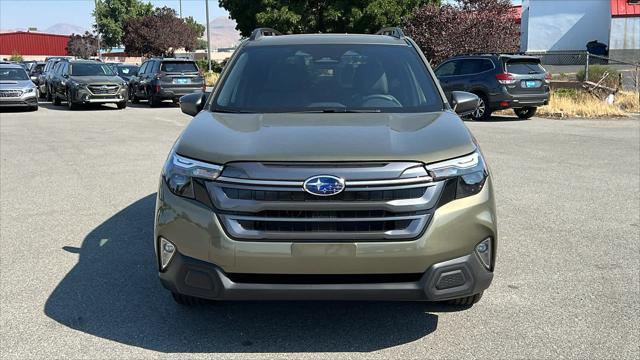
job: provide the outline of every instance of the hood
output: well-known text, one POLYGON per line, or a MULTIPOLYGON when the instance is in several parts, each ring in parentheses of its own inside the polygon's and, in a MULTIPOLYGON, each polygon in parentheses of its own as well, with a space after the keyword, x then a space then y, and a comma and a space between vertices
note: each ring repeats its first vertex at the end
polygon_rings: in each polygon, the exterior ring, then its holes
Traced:
POLYGON ((118 85, 123 83, 123 81, 120 77, 116 76, 71 76, 70 79, 76 82, 86 84, 111 84, 118 85))
POLYGON ((427 163, 448 159, 473 152, 476 147, 469 131, 456 114, 449 111, 417 114, 352 113, 286 114, 225 114, 202 111, 192 120, 179 139, 175 147, 177 154, 204 161, 221 164, 233 161, 375 161, 386 160, 419 161, 427 163))
POLYGON ((31 80, 27 80, 4 80, 0 81, 0 89, 23 89, 34 88, 35 86, 31 80))

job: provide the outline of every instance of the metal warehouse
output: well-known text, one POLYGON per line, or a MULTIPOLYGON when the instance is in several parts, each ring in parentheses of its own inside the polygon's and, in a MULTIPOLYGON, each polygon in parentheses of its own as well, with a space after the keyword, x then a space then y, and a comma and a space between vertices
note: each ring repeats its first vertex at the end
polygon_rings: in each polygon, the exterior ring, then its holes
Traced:
POLYGON ((67 55, 67 44, 70 37, 66 35, 51 34, 34 32, 9 32, 5 33, 0 33, 0 58, 7 58, 16 53, 21 55, 26 59, 38 60, 47 56, 62 56, 67 55))

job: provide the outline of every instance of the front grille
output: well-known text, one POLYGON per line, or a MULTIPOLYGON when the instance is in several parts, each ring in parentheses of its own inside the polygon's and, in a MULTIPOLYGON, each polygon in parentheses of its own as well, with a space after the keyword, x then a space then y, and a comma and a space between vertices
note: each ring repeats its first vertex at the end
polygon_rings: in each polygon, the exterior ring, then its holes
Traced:
POLYGON ((390 164, 386 163, 343 164, 334 168, 325 163, 319 164, 316 170, 311 163, 300 166, 290 166, 286 164, 237 164, 227 167, 218 181, 206 183, 207 190, 224 228, 229 236, 237 240, 266 241, 318 242, 391 241, 415 239, 424 231, 431 217, 443 185, 441 182, 433 182, 426 172, 419 173, 415 163, 390 164), (333 196, 317 196, 304 191, 302 184, 309 174, 327 174, 328 170, 345 180, 345 190, 333 196), (228 175, 242 173, 249 177, 235 178, 228 175), (366 177, 369 171, 376 176, 370 179, 366 177))
MULTIPOLYGON (((326 197, 313 195, 306 192, 296 191, 259 190, 243 189, 239 189, 223 187, 224 194, 231 199, 247 200, 266 201, 327 201, 326 197)), ((331 201, 383 201, 400 200, 418 198, 424 195, 426 187, 415 188, 387 190, 346 191, 331 197, 331 201)))
POLYGON ((119 86, 117 85, 89 85, 88 88, 94 95, 116 95, 119 90, 119 86))
POLYGON ((19 97, 22 96, 23 92, 22 90, 0 90, 0 97, 7 98, 19 97))

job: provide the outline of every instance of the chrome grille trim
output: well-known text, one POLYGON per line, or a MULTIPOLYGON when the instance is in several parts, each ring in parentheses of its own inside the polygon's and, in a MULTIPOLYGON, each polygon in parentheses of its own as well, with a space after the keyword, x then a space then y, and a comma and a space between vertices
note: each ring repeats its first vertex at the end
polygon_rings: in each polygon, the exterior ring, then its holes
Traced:
POLYGON ((412 162, 314 163, 270 163, 240 162, 226 164, 222 176, 213 181, 206 182, 206 188, 218 218, 227 235, 238 241, 345 242, 368 241, 408 241, 418 238, 425 230, 432 217, 445 183, 441 181, 434 181, 421 163, 412 162), (345 190, 332 196, 319 196, 305 192, 303 188, 304 180, 315 174, 328 174, 345 179, 345 190))
MULTIPOLYGON (((356 181, 345 180, 345 186, 353 187, 362 186, 388 186, 404 184, 412 184, 430 182, 433 180, 429 175, 420 177, 401 179, 366 180, 354 180, 356 181)), ((302 187, 304 182, 304 181, 269 180, 246 179, 238 178, 234 178, 221 176, 216 180, 220 182, 252 185, 273 186, 283 186, 302 187)))
POLYGON ((121 88, 120 85, 108 84, 93 84, 87 86, 88 91, 93 95, 117 95, 121 88), (100 88, 106 85, 106 89, 102 89, 100 88))

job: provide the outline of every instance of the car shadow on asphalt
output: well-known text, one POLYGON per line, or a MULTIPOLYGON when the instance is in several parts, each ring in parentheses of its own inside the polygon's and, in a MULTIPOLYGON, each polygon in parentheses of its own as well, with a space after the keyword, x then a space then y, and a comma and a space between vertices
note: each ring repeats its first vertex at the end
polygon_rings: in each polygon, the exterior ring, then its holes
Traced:
MULTIPOLYGON (((72 111, 100 111, 119 110, 115 104, 85 104, 79 105, 72 111)), ((55 105, 50 102, 40 102, 38 106, 51 110, 71 111, 68 107, 66 102, 63 102, 59 105, 55 105)))
POLYGON ((460 311, 465 308, 453 308, 433 303, 409 302, 351 302, 329 301, 299 302, 285 301, 214 302, 191 308, 177 305, 158 280, 152 240, 154 216, 155 194, 151 194, 137 201, 114 215, 98 226, 85 237, 81 248, 64 246, 65 256, 78 256, 78 262, 51 293, 44 307, 45 314, 59 323, 82 332, 121 343, 155 351, 187 353, 194 352, 328 352, 373 351, 412 342, 428 335, 436 330, 439 316, 432 312, 460 311))

